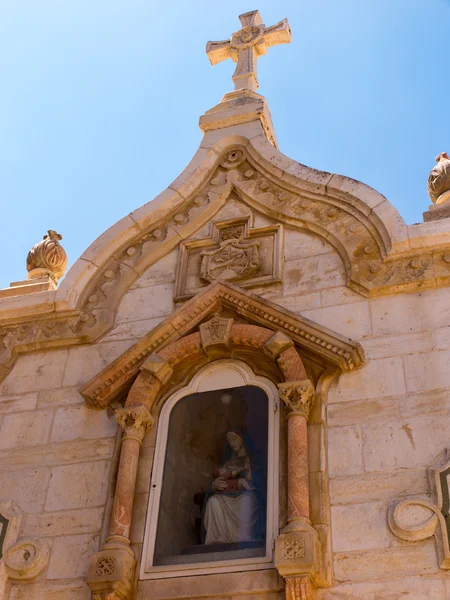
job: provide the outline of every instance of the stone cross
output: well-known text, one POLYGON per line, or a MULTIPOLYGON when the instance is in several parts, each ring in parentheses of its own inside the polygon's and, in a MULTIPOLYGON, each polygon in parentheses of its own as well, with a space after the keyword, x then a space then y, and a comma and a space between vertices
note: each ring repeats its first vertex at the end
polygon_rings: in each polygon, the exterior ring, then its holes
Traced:
POLYGON ((230 57, 237 65, 232 78, 235 85, 235 90, 244 89, 255 91, 258 87, 257 74, 257 58, 267 53, 268 47, 284 43, 289 43, 291 39, 291 33, 287 18, 274 25, 266 28, 261 19, 259 11, 252 11, 239 16, 243 28, 232 35, 230 40, 207 43, 206 51, 212 66, 230 57))

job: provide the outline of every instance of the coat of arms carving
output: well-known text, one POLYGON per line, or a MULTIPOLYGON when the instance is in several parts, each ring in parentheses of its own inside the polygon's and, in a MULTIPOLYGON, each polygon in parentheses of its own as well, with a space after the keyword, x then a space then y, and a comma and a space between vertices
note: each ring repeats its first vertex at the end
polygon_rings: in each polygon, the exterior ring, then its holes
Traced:
POLYGON ((249 216, 235 219, 213 223, 211 236, 207 238, 191 240, 180 245, 180 252, 177 273, 175 300, 184 300, 193 296, 204 286, 219 280, 237 284, 246 288, 281 282, 282 234, 282 225, 274 225, 253 229, 249 227, 249 216))

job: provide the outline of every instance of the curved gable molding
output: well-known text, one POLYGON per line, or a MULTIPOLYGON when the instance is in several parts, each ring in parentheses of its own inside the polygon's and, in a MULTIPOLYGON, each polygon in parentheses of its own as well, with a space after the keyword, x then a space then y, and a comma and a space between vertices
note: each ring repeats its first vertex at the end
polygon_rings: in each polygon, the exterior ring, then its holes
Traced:
POLYGON ((0 379, 8 373, 19 353, 96 341, 112 328, 119 303, 128 289, 143 272, 214 218, 233 191, 249 206, 274 219, 295 229, 312 232, 326 240, 339 254, 345 267, 347 286, 367 297, 425 289, 450 284, 450 239, 440 236, 434 245, 417 235, 414 244, 408 237, 408 229, 399 215, 386 199, 371 188, 347 178, 311 169, 288 158, 274 148, 260 128, 249 125, 247 137, 234 133, 240 128, 232 127, 206 134, 201 146, 183 173, 159 196, 118 222, 93 243, 71 269, 57 292, 5 299, 0 302, 0 317, 4 325, 0 330, 0 379))

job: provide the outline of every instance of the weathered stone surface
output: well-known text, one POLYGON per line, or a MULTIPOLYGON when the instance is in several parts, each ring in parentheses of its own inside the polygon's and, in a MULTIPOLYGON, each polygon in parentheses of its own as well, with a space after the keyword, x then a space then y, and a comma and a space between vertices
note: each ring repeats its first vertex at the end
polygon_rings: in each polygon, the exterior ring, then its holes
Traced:
POLYGON ((329 403, 368 398, 375 398, 401 394, 405 392, 405 384, 404 380, 402 359, 398 357, 386 358, 388 359, 373 360, 369 361, 364 367, 357 371, 350 373, 345 373, 340 377, 338 385, 329 390, 329 403))
POLYGON ((2 490, 2 495, 7 493, 8 499, 13 500, 18 504, 23 511, 33 513, 40 512, 43 508, 50 477, 50 470, 45 468, 24 470, 24 469, 15 471, 11 469, 11 461, 9 461, 9 468, 5 471, 0 473, 0 490, 2 490))
POLYGON ((361 583, 350 583, 336 586, 328 590, 319 590, 317 596, 318 600, 431 600, 445 600, 447 597, 445 593, 445 581, 438 579, 415 577, 404 577, 399 579, 395 579, 379 582, 366 581, 361 583))
POLYGON ((171 313, 173 309, 173 284, 161 284, 150 287, 134 289, 129 291, 124 297, 119 307, 116 319, 116 323, 146 319, 167 315, 171 313))
POLYGON ((76 578, 86 576, 90 557, 98 548, 99 538, 90 534, 74 535, 76 536, 67 535, 56 538, 53 543, 47 575, 48 579, 53 579, 76 578))
POLYGON ((426 541, 391 549, 383 548, 361 552, 336 554, 334 562, 336 581, 344 581, 374 579, 382 579, 412 575, 424 575, 433 574, 439 571, 434 540, 426 541))
POLYGON ((343 304, 347 304, 361 301, 361 295, 355 292, 349 288, 345 286, 340 286, 336 287, 332 287, 325 289, 320 292, 321 298, 321 303, 323 307, 329 306, 333 306, 343 304))
POLYGON ((337 253, 333 252, 316 256, 297 259, 287 262, 284 266, 284 275, 283 286, 284 294, 295 293, 299 294, 309 293, 329 287, 341 286, 345 284, 345 274, 341 259, 337 253))
POLYGON ((383 471, 360 474, 356 476, 332 478, 329 483, 330 498, 332 505, 363 502, 370 502, 380 500, 391 500, 399 497, 419 495, 428 493, 428 480, 425 467, 414 469, 398 469, 391 471, 383 471))
POLYGON ((363 469, 362 462, 362 443, 360 431, 358 427, 339 427, 337 428, 330 428, 328 432, 328 450, 329 470, 330 476, 340 476, 361 473, 363 469))
POLYGON ((332 524, 332 534, 333 550, 336 552, 349 552, 357 550, 366 550, 374 548, 381 548, 389 546, 391 541, 391 535, 388 528, 386 515, 387 513, 387 503, 366 503, 364 504, 354 504, 347 506, 334 506, 331 508, 332 524))
POLYGON ((335 427, 372 422, 377 422, 389 420, 400 417, 398 404, 399 402, 397 398, 390 397, 385 399, 369 399, 336 403, 331 404, 327 407, 328 423, 329 427, 335 427))
POLYGON ((149 494, 148 493, 135 494, 133 508, 133 515, 130 532, 130 541, 133 543, 141 543, 143 542, 145 527, 145 522, 147 511, 149 494))
POLYGON ((143 337, 164 320, 163 316, 147 319, 138 321, 126 322, 117 325, 108 335, 103 338, 103 341, 115 341, 129 339, 136 340, 143 337))
POLYGON ((346 305, 341 305, 328 307, 318 308, 311 310, 303 310, 302 315, 309 319, 333 330, 340 334, 353 339, 361 339, 371 334, 371 324, 370 319, 369 306, 367 301, 352 303, 351 308, 346 305))
POLYGON ((38 393, 38 407, 43 408, 68 405, 73 404, 80 404, 85 402, 79 393, 77 387, 65 387, 63 388, 59 388, 43 391, 38 393))
POLYGON ((0 397, 0 415, 4 415, 12 413, 17 413, 23 411, 27 411, 35 409, 37 404, 37 400, 38 394, 34 393, 24 395, 8 397, 0 397))
POLYGON ((22 528, 22 536, 27 537, 62 536, 92 532, 98 532, 101 526, 104 509, 102 506, 97 508, 92 508, 41 514, 26 515, 22 528))
POLYGON ((430 414, 439 414, 445 417, 450 413, 450 394, 446 388, 441 390, 432 390, 414 394, 410 393, 398 398, 400 415, 407 417, 430 414))
POLYGON ((91 593, 87 585, 83 581, 69 580, 65 582, 51 583, 45 583, 47 582, 19 585, 13 584, 10 595, 10 600, 44 600, 60 600, 64 597, 64 600, 90 600, 91 593))
POLYGON ((0 388, 0 395, 14 395, 27 392, 51 389, 61 385, 68 356, 68 350, 57 350, 20 356, 12 371, 0 388))
MULTIPOLYGON (((150 483, 152 471, 154 452, 154 447, 142 446, 140 454, 138 472, 136 482, 136 488, 135 493, 137 494, 148 493, 150 489, 150 483)), ((152 434, 147 434, 147 438, 152 434)), ((154 424, 154 429, 156 428, 154 424)))
POLYGON ((450 350, 443 351, 431 352, 424 354, 417 354, 404 357, 404 360, 407 390, 414 392, 450 387, 450 350))
MULTIPOLYGON (((255 597, 266 598, 266 594, 284 591, 284 581, 275 569, 263 569, 258 571, 237 572, 231 575, 226 573, 220 574, 204 575, 188 578, 175 578, 164 581, 160 580, 146 581, 139 582, 137 600, 171 600, 177 598, 186 598, 203 597, 208 598, 216 596, 225 596, 229 598, 235 595, 245 594, 246 599, 255 597)), ((269 595, 270 600, 274 599, 269 595)))
POLYGON ((106 461, 97 461, 95 462, 78 464, 74 465, 62 466, 53 468, 45 508, 46 511, 51 511, 102 505, 106 499, 108 481, 109 465, 106 461))
POLYGON ((42 410, 40 411, 29 411, 15 414, 11 414, 4 417, 2 426, 0 430, 0 450, 8 449, 18 447, 34 446, 48 442, 53 419, 53 411, 49 410, 42 410))
POLYGON ((379 338, 365 339, 362 343, 367 358, 374 359, 407 355, 414 353, 420 353, 432 351, 434 344, 432 336, 432 332, 423 332, 414 334, 395 336, 387 336, 379 338))
POLYGON ((114 447, 114 439, 111 438, 103 440, 79 440, 52 444, 40 446, 38 454, 35 447, 19 448, 0 451, 0 470, 10 470, 12 462, 16 468, 36 467, 49 465, 64 464, 110 457, 112 455, 114 447))
POLYGON ((412 293, 394 298, 390 297, 375 299, 371 302, 372 319, 374 334, 376 336, 403 334, 430 330, 448 325, 450 321, 450 292, 448 288, 434 290, 429 290, 418 293, 412 293))
POLYGON ((302 313, 305 310, 320 307, 320 292, 314 292, 316 293, 298 295, 284 296, 280 296, 276 295, 270 298, 270 300, 278 305, 298 314, 302 313))
POLYGON ((326 254, 334 251, 331 245, 327 243, 323 239, 316 235, 301 231, 296 230, 286 227, 284 237, 284 257, 286 262, 296 259, 322 254, 326 254))
POLYGON ((171 252, 147 269, 136 281, 130 289, 149 287, 162 283, 171 283, 175 281, 176 270, 178 254, 178 249, 171 252))
POLYGON ((85 383, 126 350, 132 344, 132 340, 124 340, 114 342, 98 344, 94 346, 82 346, 70 349, 63 384, 65 386, 80 386, 85 383))
POLYGON ((416 467, 429 465, 448 443, 448 420, 438 416, 425 416, 364 426, 363 431, 364 444, 363 448, 365 469, 368 471, 390 469, 401 467, 416 467))
POLYGON ((51 441, 57 442, 79 438, 83 439, 102 438, 113 437, 118 427, 114 418, 109 417, 107 411, 96 411, 87 407, 86 405, 76 406, 58 409, 56 413, 51 435, 51 441))

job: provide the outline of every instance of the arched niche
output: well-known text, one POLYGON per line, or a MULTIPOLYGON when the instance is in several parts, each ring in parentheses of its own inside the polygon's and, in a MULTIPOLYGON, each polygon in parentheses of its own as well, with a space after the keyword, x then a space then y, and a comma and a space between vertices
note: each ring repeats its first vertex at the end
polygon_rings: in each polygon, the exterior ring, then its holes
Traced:
POLYGON ((256 375, 248 365, 237 359, 221 359, 213 362, 196 373, 188 384, 171 395, 165 402, 160 412, 140 573, 140 579, 156 579, 178 576, 265 569, 273 566, 273 546, 278 533, 279 511, 279 400, 276 386, 270 379, 256 375), (252 464, 248 479, 233 471, 234 477, 226 480, 228 487, 224 494, 218 492, 210 495, 215 469, 232 463, 224 461, 226 431, 236 431, 245 436, 247 458, 238 459, 252 464), (225 497, 225 511, 246 511, 245 502, 251 500, 253 525, 236 531, 233 521, 225 526, 227 538, 222 530, 209 540, 204 526, 207 512, 219 518, 224 517, 219 506, 219 513, 207 508, 214 495, 225 497), (244 480, 249 489, 237 487, 244 480), (236 535, 242 539, 233 542, 236 535))

